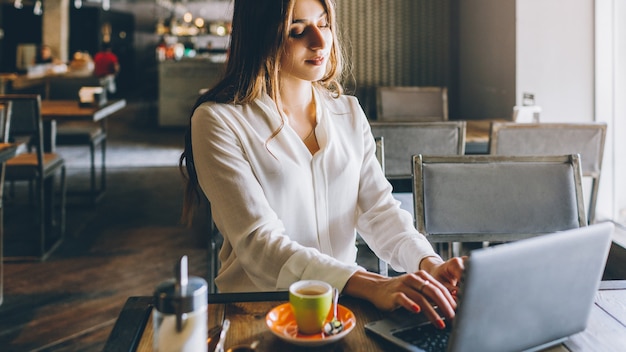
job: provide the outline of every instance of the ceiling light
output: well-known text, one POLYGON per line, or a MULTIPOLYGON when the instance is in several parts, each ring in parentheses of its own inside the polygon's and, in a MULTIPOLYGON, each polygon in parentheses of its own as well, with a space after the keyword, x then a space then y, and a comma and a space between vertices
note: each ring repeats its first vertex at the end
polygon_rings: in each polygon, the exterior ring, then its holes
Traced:
POLYGON ((183 16, 183 21, 186 23, 191 23, 193 18, 193 15, 189 12, 185 12, 183 16))

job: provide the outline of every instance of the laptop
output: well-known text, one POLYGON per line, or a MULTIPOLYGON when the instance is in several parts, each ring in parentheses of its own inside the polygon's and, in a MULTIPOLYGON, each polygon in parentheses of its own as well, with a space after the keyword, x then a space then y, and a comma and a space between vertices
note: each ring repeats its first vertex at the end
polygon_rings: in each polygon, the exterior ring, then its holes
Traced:
POLYGON ((457 312, 452 324, 447 321, 445 330, 439 330, 429 323, 423 314, 413 314, 403 309, 398 309, 379 320, 365 324, 366 332, 377 335, 409 351, 447 351, 451 352, 470 351, 536 351, 565 341, 568 337, 585 329, 603 273, 610 245, 613 228, 613 223, 601 223, 588 226, 475 250, 471 252, 459 287, 457 312))

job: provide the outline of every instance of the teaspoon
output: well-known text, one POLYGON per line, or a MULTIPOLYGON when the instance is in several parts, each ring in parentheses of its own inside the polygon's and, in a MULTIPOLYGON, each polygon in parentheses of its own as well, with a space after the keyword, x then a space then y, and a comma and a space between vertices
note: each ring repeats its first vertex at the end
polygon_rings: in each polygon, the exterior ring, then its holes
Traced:
POLYGON ((325 324, 324 328, 324 332, 328 335, 334 335, 340 333, 344 327, 342 322, 337 318, 338 313, 338 302, 339 292, 337 288, 334 288, 333 293, 333 316, 332 320, 325 324))

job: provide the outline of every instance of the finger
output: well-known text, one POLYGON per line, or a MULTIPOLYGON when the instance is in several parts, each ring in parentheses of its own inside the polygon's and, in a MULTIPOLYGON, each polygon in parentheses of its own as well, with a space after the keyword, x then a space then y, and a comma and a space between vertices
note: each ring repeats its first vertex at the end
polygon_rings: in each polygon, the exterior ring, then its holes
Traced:
POLYGON ((422 307, 413 300, 408 297, 404 294, 399 294, 397 297, 396 302, 398 305, 410 311, 415 313, 419 313, 422 312, 422 307))
POLYGON ((445 276, 442 281, 445 287, 451 292, 452 296, 456 296, 458 289, 458 284, 463 274, 465 266, 464 265, 463 258, 456 257, 447 261, 444 265, 443 275, 445 276))
POLYGON ((437 326, 441 326, 442 321, 440 314, 450 319, 454 318, 457 305, 456 300, 445 286, 436 280, 426 272, 416 274, 418 283, 416 288, 420 294, 425 299, 421 300, 419 297, 412 297, 418 304, 420 304, 428 318, 432 322, 437 326), (439 312, 438 312, 431 306, 439 306, 439 312))
POLYGON ((458 257, 451 259, 451 264, 449 267, 450 273, 456 280, 460 280, 461 277, 465 269, 465 261, 469 257, 465 256, 460 258, 458 257))
MULTIPOLYGON (((431 303, 429 301, 426 296, 425 292, 424 295, 419 295, 416 299, 416 301, 420 302, 422 307, 423 307, 422 311, 426 316, 428 320, 438 328, 441 329, 445 328, 445 324, 442 318, 431 303)), ((424 287, 424 291, 433 290, 434 286, 427 285, 424 287)))
POLYGON ((446 309, 447 312, 456 308, 456 301, 451 293, 449 288, 426 272, 424 271, 422 272, 418 272, 417 275, 423 282, 416 287, 417 291, 426 296, 432 299, 436 304, 441 306, 446 309), (431 285, 436 287, 436 290, 425 290, 426 287, 431 285), (425 281, 429 281, 427 285, 424 284, 425 281), (450 310, 447 309, 448 305, 450 308, 450 310))
MULTIPOLYGON (((436 281, 432 282, 428 281, 428 284, 424 285, 423 286, 420 293, 425 298, 429 300, 435 305, 439 307, 439 311, 446 317, 452 319, 455 315, 456 302, 448 290, 440 283, 436 281)), ((428 307, 423 307, 425 312, 427 313, 428 307)), ((438 314, 432 318, 438 318, 440 319, 438 314)), ((433 313, 436 313, 434 309, 433 307, 433 313)), ((421 303, 418 299, 418 304, 421 303)), ((423 302, 421 306, 424 306, 423 302)))

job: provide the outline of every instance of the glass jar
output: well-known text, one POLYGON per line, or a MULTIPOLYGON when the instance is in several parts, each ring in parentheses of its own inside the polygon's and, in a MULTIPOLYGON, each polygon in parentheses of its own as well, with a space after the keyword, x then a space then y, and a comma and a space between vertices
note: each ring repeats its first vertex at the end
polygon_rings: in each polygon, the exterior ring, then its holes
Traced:
POLYGON ((155 308, 153 312, 153 327, 154 331, 153 344, 154 350, 160 352, 207 352, 207 320, 208 286, 204 279, 197 277, 187 277, 187 257, 183 256, 176 267, 176 277, 164 281, 158 285, 154 293, 155 301, 155 308))

